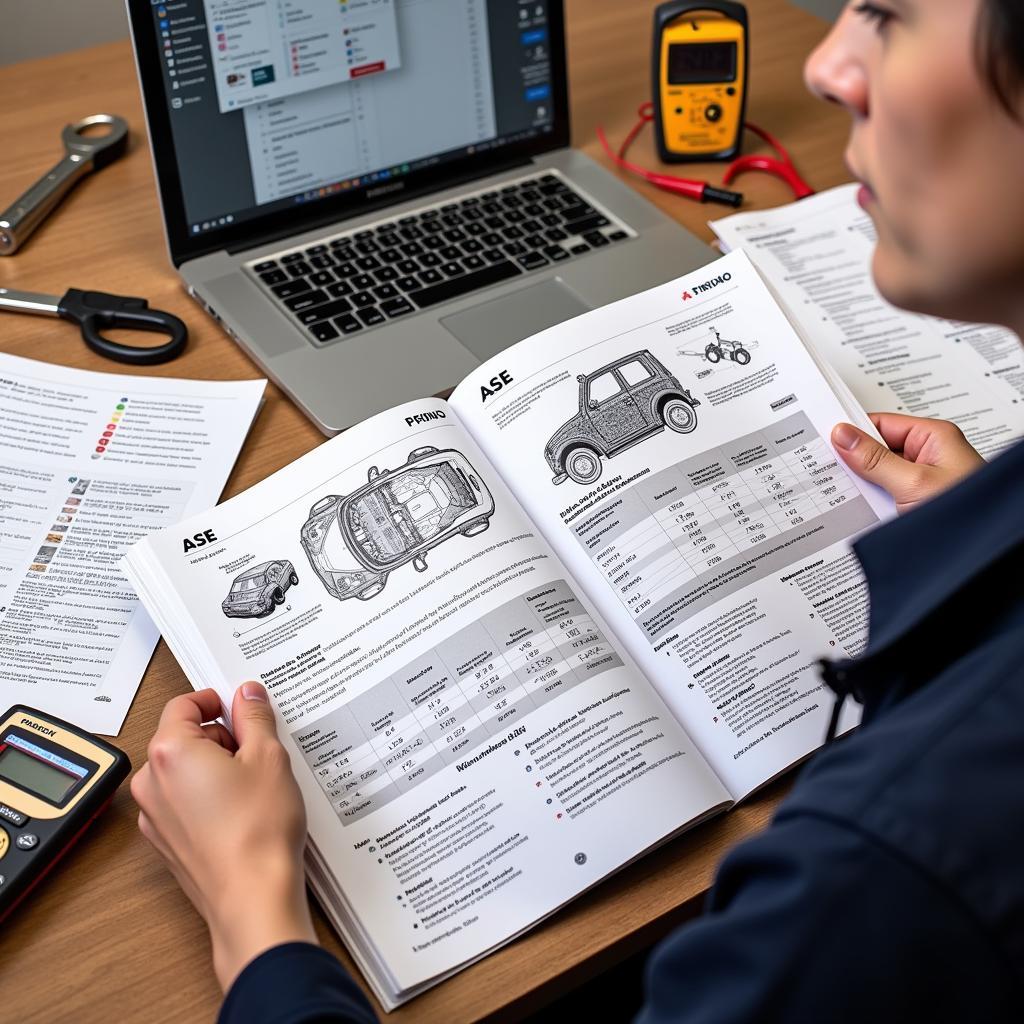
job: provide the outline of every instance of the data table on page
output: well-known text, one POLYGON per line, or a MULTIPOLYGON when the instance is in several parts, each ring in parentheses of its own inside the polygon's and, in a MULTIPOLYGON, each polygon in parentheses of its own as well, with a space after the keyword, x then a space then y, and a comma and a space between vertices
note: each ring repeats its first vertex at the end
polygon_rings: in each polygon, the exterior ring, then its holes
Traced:
POLYGON ((636 485, 591 507, 570 528, 623 605, 652 641, 694 612, 796 560, 862 530, 877 521, 877 517, 804 413, 797 413, 763 430, 752 432, 641 479, 636 485))
POLYGON ((447 766, 463 760, 479 745, 504 733, 530 713, 586 681, 623 663, 564 579, 534 589, 494 609, 335 710, 292 733, 307 762, 343 824, 351 824, 411 790, 447 766))

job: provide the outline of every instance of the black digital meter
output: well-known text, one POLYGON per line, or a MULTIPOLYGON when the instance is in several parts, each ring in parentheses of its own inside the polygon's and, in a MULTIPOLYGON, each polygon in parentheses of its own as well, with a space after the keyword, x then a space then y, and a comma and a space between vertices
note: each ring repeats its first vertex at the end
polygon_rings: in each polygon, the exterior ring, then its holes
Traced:
POLYGON ((132 767, 128 758, 121 750, 64 721, 21 705, 10 708, 0 720, 0 917, 1 921, 46 873, 103 810, 132 767))

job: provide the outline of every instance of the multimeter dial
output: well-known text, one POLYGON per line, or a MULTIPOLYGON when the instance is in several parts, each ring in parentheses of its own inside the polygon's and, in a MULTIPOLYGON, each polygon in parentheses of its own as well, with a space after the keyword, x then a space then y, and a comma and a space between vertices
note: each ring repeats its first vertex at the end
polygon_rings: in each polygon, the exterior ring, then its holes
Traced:
POLYGON ((0 920, 4 917, 52 866, 102 810, 130 770, 129 760, 121 750, 68 723, 25 706, 14 706, 0 720, 0 920))

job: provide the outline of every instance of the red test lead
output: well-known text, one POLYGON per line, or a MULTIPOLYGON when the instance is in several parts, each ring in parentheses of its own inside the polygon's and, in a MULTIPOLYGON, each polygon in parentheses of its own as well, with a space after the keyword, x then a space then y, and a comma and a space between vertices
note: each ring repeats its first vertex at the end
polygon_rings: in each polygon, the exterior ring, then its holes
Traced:
MULTIPOLYGON (((617 165, 641 177, 660 188, 700 202, 715 202, 735 207, 742 205, 743 193, 714 186, 704 181, 654 172, 625 159, 626 152, 644 126, 654 118, 652 102, 644 102, 638 109, 638 120, 626 136, 617 152, 612 149, 602 127, 598 126, 597 135, 608 157, 617 165)), ((777 139, 765 130, 746 121, 744 127, 757 135, 774 149, 778 156, 752 155, 742 156, 730 163, 723 176, 724 183, 730 184, 736 176, 747 171, 760 171, 774 175, 788 184, 797 200, 813 194, 814 190, 804 181, 795 167, 787 151, 777 139)))

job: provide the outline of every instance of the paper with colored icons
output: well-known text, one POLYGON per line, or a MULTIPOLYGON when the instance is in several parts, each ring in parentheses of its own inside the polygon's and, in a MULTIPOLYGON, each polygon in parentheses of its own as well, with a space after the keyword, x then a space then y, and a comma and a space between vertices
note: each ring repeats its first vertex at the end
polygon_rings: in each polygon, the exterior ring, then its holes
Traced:
POLYGON ((160 635, 117 566, 122 555, 136 540, 216 503, 261 401, 266 381, 212 382, 88 372, 0 354, 0 650, 0 679, 9 702, 37 707, 97 733, 117 734, 160 635))

